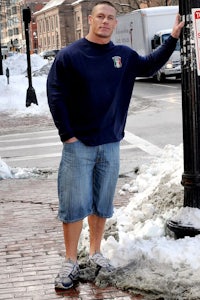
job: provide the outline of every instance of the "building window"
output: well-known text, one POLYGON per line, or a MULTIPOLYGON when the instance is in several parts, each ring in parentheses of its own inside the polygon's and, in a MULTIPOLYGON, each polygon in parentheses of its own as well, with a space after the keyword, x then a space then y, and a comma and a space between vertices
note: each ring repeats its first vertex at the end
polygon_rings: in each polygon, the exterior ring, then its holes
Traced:
POLYGON ((49 31, 49 20, 47 18, 46 23, 46 29, 48 33, 49 31))
POLYGON ((41 34, 42 33, 41 26, 41 20, 39 23, 39 33, 41 34))
POLYGON ((14 35, 18 35, 19 33, 19 28, 14 28, 14 35))
POLYGON ((53 32, 54 28, 54 19, 55 18, 51 17, 51 29, 53 32))
POLYGON ((43 32, 46 32, 45 27, 45 21, 43 19, 43 32))
POLYGON ((13 23, 16 24, 18 24, 19 23, 19 19, 16 17, 13 18, 13 23))
POLYGON ((9 18, 7 22, 7 26, 10 27, 12 27, 14 25, 14 21, 13 18, 9 18))
POLYGON ((58 27, 58 16, 56 14, 55 19, 55 25, 57 29, 58 27))
POLYGON ((12 6, 12 14, 17 14, 17 9, 15 5, 13 8, 12 6))
POLYGON ((11 29, 9 29, 8 32, 9 37, 13 36, 13 30, 11 29))
POLYGON ((77 34, 77 39, 80 39, 81 37, 81 30, 78 30, 76 36, 77 34))

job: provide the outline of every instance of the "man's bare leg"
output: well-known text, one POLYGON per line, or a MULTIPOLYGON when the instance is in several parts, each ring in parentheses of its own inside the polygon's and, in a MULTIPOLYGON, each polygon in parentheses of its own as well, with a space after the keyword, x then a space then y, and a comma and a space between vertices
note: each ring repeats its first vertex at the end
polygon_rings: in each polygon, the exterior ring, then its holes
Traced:
POLYGON ((103 237, 106 220, 106 218, 99 217, 95 215, 91 215, 89 216, 88 217, 88 221, 90 232, 90 255, 92 255, 96 253, 96 252, 100 252, 101 242, 103 237))
POLYGON ((65 245, 66 253, 66 259, 70 259, 75 262, 77 261, 78 241, 79 243, 80 233, 81 235, 83 220, 71 223, 63 223, 63 229, 65 245))

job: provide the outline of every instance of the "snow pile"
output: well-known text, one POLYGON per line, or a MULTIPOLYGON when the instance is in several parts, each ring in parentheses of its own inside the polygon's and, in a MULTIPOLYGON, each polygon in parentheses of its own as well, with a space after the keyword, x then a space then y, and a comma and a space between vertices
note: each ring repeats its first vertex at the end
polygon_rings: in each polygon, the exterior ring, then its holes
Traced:
POLYGON ((52 63, 36 54, 31 55, 32 84, 33 88, 34 88, 38 104, 38 105, 33 104, 27 108, 25 104, 28 86, 27 67, 27 59, 26 54, 16 54, 3 61, 3 69, 5 74, 6 68, 9 68, 10 77, 9 80, 9 84, 7 84, 7 79, 5 75, 0 77, 0 88, 1 92, 0 105, 0 112, 10 113, 13 117, 21 117, 27 115, 49 115, 49 110, 47 102, 46 91, 46 81, 48 73, 52 63))
MULTIPOLYGON (((9 70, 9 73, 11 77, 15 75, 23 75, 21 74, 27 75, 27 56, 28 55, 24 54, 15 53, 14 55, 5 60, 3 60, 3 73, 6 74, 6 68, 10 69, 9 70)), ((32 54, 30 57, 31 63, 31 68, 32 72, 41 69, 44 65, 48 64, 48 60, 43 59, 43 58, 36 54, 32 54)))

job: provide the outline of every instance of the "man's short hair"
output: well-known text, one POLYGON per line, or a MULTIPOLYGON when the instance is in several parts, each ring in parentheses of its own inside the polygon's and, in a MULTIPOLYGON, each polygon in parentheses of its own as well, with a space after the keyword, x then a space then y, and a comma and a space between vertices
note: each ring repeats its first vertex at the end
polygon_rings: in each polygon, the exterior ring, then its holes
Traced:
POLYGON ((116 10, 116 8, 114 4, 112 2, 108 1, 99 1, 94 4, 96 5, 94 5, 92 10, 98 5, 108 5, 112 7, 116 10))

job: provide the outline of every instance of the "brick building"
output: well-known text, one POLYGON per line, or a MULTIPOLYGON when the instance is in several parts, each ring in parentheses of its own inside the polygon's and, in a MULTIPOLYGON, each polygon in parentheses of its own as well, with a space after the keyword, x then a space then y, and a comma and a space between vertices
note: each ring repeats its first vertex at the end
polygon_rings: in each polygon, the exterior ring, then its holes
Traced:
MULTIPOLYGON (((49 0, 39 0, 35 1, 31 0, 1 0, 0 3, 0 32, 2 51, 6 49, 9 53, 9 51, 26 52, 25 45, 25 36, 23 20, 23 9, 29 6, 32 13, 34 12, 40 10, 49 0)), ((34 22, 34 18, 33 13, 32 15, 32 21, 30 25, 30 29, 31 37, 30 39, 31 43, 31 49, 37 48, 37 32, 36 23, 34 22)))

